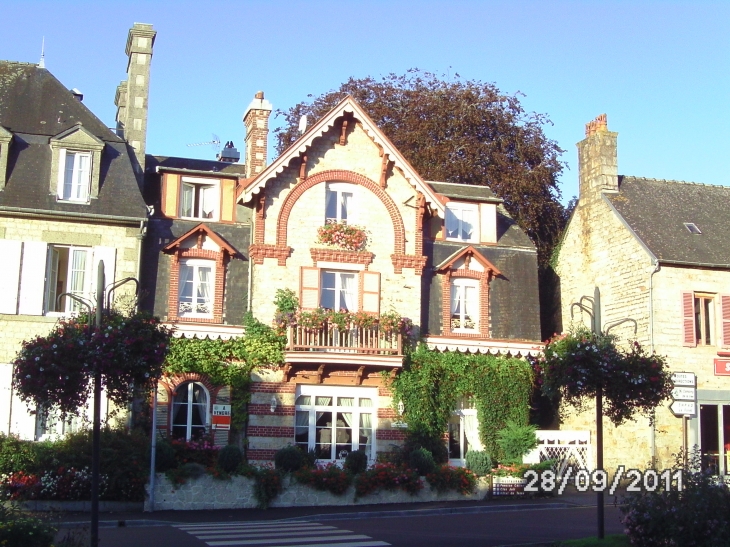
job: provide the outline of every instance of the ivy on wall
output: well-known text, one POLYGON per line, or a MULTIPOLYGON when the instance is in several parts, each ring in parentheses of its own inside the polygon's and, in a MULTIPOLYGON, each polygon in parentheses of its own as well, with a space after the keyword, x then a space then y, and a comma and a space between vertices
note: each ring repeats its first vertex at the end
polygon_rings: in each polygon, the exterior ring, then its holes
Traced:
POLYGON ((238 432, 245 426, 247 418, 247 405, 250 400, 251 371, 258 367, 276 367, 283 363, 283 351, 285 339, 271 328, 257 320, 249 313, 244 319, 245 336, 225 340, 219 339, 175 338, 171 341, 164 372, 168 375, 187 373, 197 373, 206 375, 213 384, 221 386, 227 385, 231 387, 231 428, 238 432))
POLYGON ((531 365, 523 359, 454 352, 439 353, 422 344, 408 357, 403 370, 391 383, 395 403, 402 400, 404 407, 404 418, 410 429, 423 431, 433 436, 441 436, 447 431, 448 421, 460 398, 472 397, 477 411, 480 438, 486 451, 498 460, 504 456, 496 441, 498 431, 504 428, 508 420, 524 426, 529 422, 530 398, 533 387, 533 371, 531 365))

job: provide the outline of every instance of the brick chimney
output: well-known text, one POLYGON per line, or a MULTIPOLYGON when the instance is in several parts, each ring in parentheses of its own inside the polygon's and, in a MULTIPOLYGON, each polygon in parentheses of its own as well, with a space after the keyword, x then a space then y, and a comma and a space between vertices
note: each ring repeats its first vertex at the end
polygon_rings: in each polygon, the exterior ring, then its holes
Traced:
POLYGON ((128 57, 127 79, 121 82, 116 91, 115 104, 117 108, 116 123, 116 133, 130 144, 134 151, 137 162, 135 169, 138 175, 143 174, 145 165, 146 133, 147 126, 150 66, 156 33, 151 24, 135 23, 129 32, 125 51, 128 57))
POLYGON ((607 114, 602 114, 586 125, 586 138, 577 144, 579 161, 579 198, 581 202, 599 198, 602 192, 618 192, 617 145, 617 132, 609 132, 607 125, 607 114))
POLYGON ((245 148, 245 169, 246 177, 256 176, 266 167, 267 157, 268 120, 272 110, 272 106, 270 102, 264 99, 264 91, 258 91, 249 105, 243 117, 243 121, 246 127, 245 148))

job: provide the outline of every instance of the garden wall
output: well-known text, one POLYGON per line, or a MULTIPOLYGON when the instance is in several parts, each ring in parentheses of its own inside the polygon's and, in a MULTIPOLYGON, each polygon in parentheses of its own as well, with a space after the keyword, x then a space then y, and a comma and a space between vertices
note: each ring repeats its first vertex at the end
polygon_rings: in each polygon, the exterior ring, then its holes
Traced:
MULTIPOLYGON (((163 474, 158 474, 155 483, 155 510, 199 510, 253 508, 257 507, 257 501, 253 493, 254 480, 238 476, 234 476, 229 480, 216 479, 208 475, 193 479, 182 485, 172 485, 163 474)), ((454 491, 439 493, 431 490, 427 482, 422 478, 425 487, 417 494, 413 496, 401 490, 380 490, 356 500, 353 485, 340 497, 329 492, 316 490, 285 477, 283 481, 284 490, 271 502, 270 507, 357 505, 443 501, 464 501, 485 499, 489 492, 489 481, 484 478, 479 478, 475 493, 471 495, 463 495, 454 491)), ((150 510, 149 497, 145 503, 145 510, 150 510)))

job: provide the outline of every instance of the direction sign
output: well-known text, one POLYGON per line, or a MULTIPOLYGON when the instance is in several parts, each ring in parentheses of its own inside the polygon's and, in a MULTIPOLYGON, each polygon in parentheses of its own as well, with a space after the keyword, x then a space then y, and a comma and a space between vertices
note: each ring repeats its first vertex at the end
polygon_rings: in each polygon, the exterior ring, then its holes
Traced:
POLYGON ((212 428, 219 430, 230 430, 231 426, 231 405, 221 405, 213 404, 212 423, 212 428))
POLYGON ((696 403, 693 401, 674 401, 670 406, 670 410, 677 416, 692 416, 696 414, 696 403))
POLYGON ((676 372, 672 374, 671 378, 675 386, 685 386, 694 387, 696 384, 696 378, 694 373, 686 372, 676 372))
POLYGON ((675 401, 679 400, 684 401, 695 401, 696 391, 694 388, 682 387, 675 387, 670 394, 675 401))

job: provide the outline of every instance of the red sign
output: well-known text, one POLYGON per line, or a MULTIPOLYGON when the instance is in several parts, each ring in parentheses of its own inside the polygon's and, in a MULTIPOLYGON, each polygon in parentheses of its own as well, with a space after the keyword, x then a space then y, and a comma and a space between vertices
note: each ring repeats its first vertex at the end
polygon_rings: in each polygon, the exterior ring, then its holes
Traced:
POLYGON ((212 420, 212 429, 223 430, 230 430, 231 426, 231 405, 213 405, 212 420))
POLYGON ((715 375, 726 376, 730 376, 730 359, 715 359, 714 361, 715 371, 715 375))

